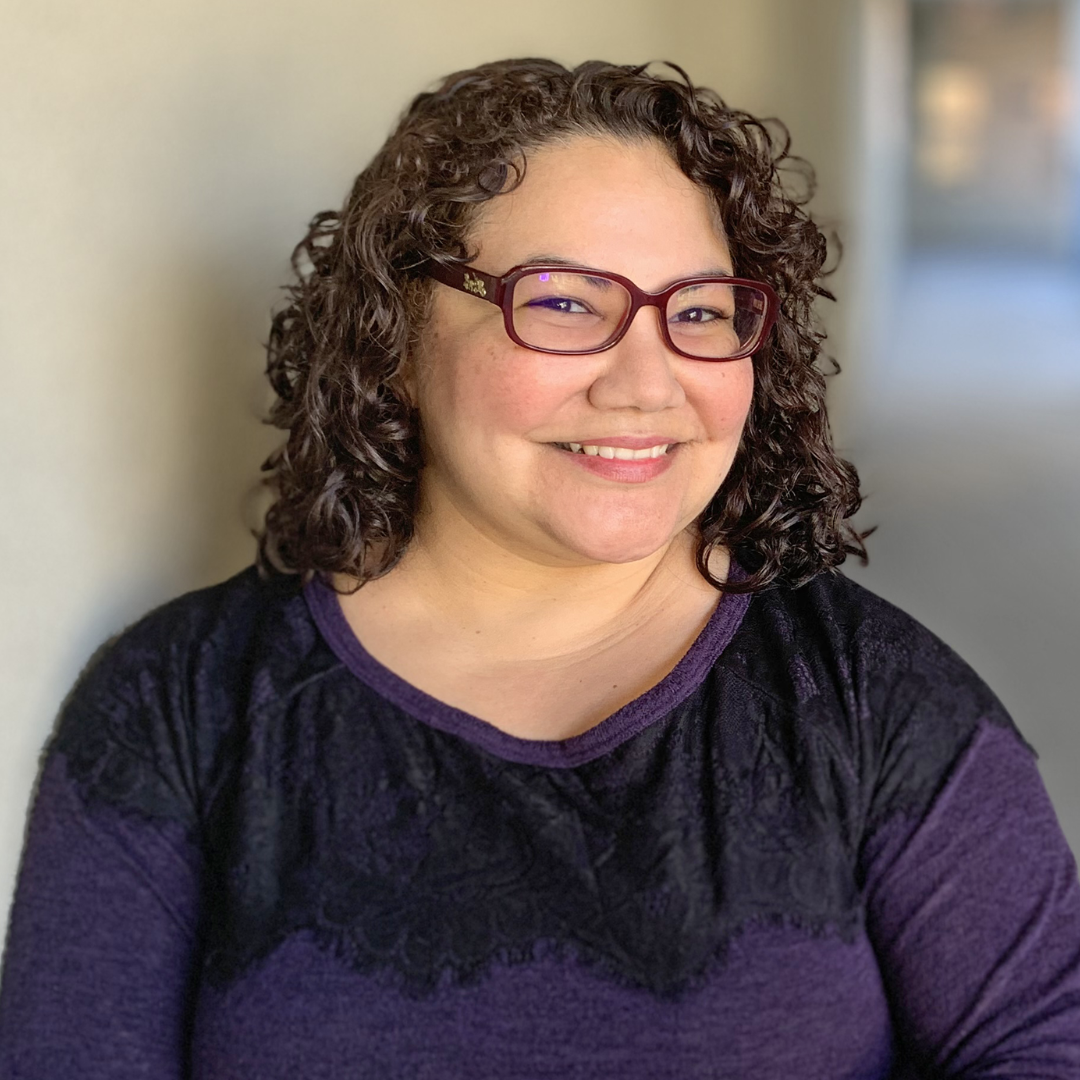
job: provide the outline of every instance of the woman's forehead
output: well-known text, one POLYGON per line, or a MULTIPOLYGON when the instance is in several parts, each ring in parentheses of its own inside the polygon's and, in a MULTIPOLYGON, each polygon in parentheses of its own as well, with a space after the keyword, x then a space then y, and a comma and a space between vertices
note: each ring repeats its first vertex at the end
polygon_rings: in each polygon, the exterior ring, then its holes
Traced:
POLYGON ((661 144, 650 140, 629 142, 601 136, 581 136, 533 150, 525 161, 524 179, 513 189, 486 202, 479 210, 469 236, 486 270, 504 271, 517 262, 532 261, 535 252, 549 253, 580 264, 616 270, 602 261, 605 255, 639 258, 646 251, 658 256, 678 254, 701 269, 686 269, 686 273, 702 272, 731 260, 713 195, 684 175, 661 144))

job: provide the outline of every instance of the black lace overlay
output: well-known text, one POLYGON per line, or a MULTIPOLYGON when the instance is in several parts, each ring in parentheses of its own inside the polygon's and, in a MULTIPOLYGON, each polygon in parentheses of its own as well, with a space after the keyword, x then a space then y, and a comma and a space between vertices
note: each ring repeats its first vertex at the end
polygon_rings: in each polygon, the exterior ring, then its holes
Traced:
POLYGON ((567 769, 510 762, 404 713, 347 670, 319 636, 298 590, 286 584, 266 584, 249 571, 222 586, 186 597, 154 613, 118 640, 75 688, 53 744, 89 804, 183 823, 204 854, 207 976, 221 986, 294 933, 309 933, 358 971, 388 976, 403 992, 422 997, 443 983, 473 984, 494 964, 524 963, 543 955, 572 957, 606 978, 668 998, 698 986, 738 932, 750 924, 783 924, 851 939, 861 926, 861 851, 876 829, 892 817, 925 813, 979 723, 1011 723, 990 692, 951 651, 902 613, 840 576, 823 576, 797 591, 779 589, 754 598, 735 637, 694 693, 681 706, 594 760, 567 769))

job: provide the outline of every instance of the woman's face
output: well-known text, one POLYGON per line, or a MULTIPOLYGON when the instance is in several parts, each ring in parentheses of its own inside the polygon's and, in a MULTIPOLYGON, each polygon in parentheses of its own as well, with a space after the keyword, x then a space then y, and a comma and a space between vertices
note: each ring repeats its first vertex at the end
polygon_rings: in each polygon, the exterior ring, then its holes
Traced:
MULTIPOLYGON (((753 376, 750 359, 713 363, 682 358, 665 347, 655 307, 641 308, 621 342, 604 353, 569 356, 545 354, 515 345, 506 334, 498 306, 436 283, 433 310, 413 388, 422 423, 425 465, 421 480, 423 514, 417 522, 421 537, 465 525, 511 552, 552 566, 631 562, 658 552, 696 520, 728 473, 751 403, 753 376), (570 451, 569 444, 627 448, 668 447, 661 457, 631 462, 570 451)), ((531 153, 523 183, 483 205, 471 233, 477 269, 499 276, 521 263, 557 260, 624 275, 646 290, 655 292, 679 278, 733 270, 730 253, 707 195, 680 172, 659 145, 581 137, 531 153)))

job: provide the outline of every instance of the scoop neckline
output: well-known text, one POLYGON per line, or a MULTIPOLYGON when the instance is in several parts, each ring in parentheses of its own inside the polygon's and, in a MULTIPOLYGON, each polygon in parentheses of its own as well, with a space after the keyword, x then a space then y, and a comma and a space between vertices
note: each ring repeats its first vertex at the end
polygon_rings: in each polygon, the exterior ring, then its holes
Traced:
MULTIPOLYGON (((549 740, 524 738, 509 734, 485 720, 446 703, 413 685, 376 659, 366 650, 348 623, 336 591, 318 575, 305 584, 304 597, 319 632, 334 655, 360 681, 423 725, 461 738, 504 760, 525 764, 559 768, 574 767, 599 758, 668 715, 697 688, 733 638, 749 606, 751 595, 723 592, 706 625, 674 668, 658 683, 586 731, 564 739, 549 740)), ((729 573, 731 580, 739 580, 743 574, 733 561, 729 573)))

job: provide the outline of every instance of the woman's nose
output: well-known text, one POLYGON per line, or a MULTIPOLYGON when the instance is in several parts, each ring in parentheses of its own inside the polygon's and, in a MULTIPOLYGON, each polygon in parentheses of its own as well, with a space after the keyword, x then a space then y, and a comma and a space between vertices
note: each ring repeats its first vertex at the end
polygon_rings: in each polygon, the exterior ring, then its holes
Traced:
POLYGON ((685 402, 685 393, 676 373, 680 358, 667 347, 658 322, 661 312, 656 307, 643 307, 636 314, 622 339, 602 356, 606 362, 590 387, 589 400, 597 409, 632 408, 650 412, 678 406, 685 402))

